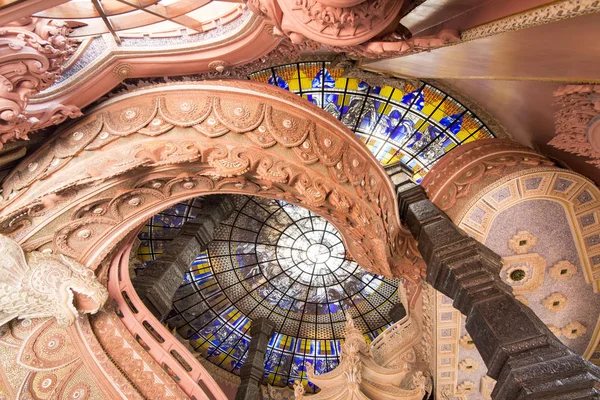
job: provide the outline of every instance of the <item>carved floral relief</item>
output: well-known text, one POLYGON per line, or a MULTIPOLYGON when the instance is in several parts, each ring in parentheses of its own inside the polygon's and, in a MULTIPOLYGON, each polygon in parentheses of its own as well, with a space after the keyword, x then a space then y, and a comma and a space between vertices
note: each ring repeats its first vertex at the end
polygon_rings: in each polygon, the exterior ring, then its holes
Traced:
POLYGON ((55 250, 73 257, 81 257, 85 249, 100 243, 99 238, 128 221, 133 216, 184 197, 219 192, 252 194, 298 203, 324 216, 339 227, 348 249, 358 262, 377 273, 388 275, 404 275, 418 281, 423 266, 413 240, 400 230, 393 190, 387 176, 377 161, 354 135, 328 114, 294 95, 266 85, 244 82, 210 83, 162 86, 138 91, 135 96, 116 99, 60 134, 44 149, 23 162, 4 183, 4 233, 25 236, 37 218, 43 219, 48 210, 56 211, 59 204, 67 204, 85 193, 96 192, 94 199, 80 205, 68 221, 53 231, 55 250), (118 179, 122 182, 119 194, 102 195, 99 183, 118 179), (136 179, 137 171, 153 171, 157 174, 136 179))
POLYGON ((31 96, 49 87, 61 75, 62 67, 69 56, 74 53, 74 42, 66 37, 70 31, 65 22, 50 20, 39 20, 35 18, 30 18, 18 23, 14 23, 0 28, 0 141, 5 144, 8 140, 19 139, 26 139, 28 132, 61 122, 68 118, 82 115, 78 108, 59 104, 48 104, 45 111, 39 115, 29 115, 25 110, 31 96))
POLYGON ((332 51, 353 54, 361 57, 376 58, 396 56, 403 54, 418 52, 460 41, 460 36, 457 30, 444 30, 435 35, 423 37, 412 38, 407 29, 398 24, 399 14, 405 0, 352 0, 348 1, 312 0, 246 0, 249 7, 257 14, 274 24, 274 34, 287 37, 296 45, 311 42, 313 48, 323 47, 332 51))
POLYGON ((559 108, 555 115, 555 137, 548 143, 552 146, 565 151, 589 158, 587 162, 600 168, 600 85, 566 85, 561 87, 554 93, 555 103, 559 108))

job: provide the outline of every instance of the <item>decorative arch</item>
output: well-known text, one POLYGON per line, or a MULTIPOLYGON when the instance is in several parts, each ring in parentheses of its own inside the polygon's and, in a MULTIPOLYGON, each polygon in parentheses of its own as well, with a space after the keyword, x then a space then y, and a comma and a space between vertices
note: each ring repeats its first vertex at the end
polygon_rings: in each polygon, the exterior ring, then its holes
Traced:
POLYGON ((11 173, 3 187, 4 198, 0 206, 3 211, 2 232, 14 236, 28 248, 49 248, 80 260, 94 269, 120 239, 154 213, 184 199, 212 193, 240 193, 280 199, 299 204, 327 218, 340 230, 347 247, 358 263, 376 273, 389 276, 407 274, 417 278, 422 264, 413 243, 400 227, 392 184, 384 171, 365 146, 342 124, 319 108, 290 93, 264 84, 233 81, 161 85, 138 90, 110 100, 90 111, 86 117, 67 127, 36 153, 26 159, 11 173))
MULTIPOLYGON (((5 181, 1 203, 0 232, 18 240, 25 249, 65 254, 92 268, 109 289, 112 305, 98 315, 89 317, 90 330, 78 322, 77 330, 85 343, 97 343, 123 368, 128 367, 126 346, 134 346, 139 357, 149 356, 187 393, 199 396, 208 391, 220 398, 221 393, 203 367, 154 317, 145 311, 127 276, 127 255, 138 229, 150 216, 182 200, 213 193, 238 193, 262 196, 299 204, 325 217, 338 228, 351 255, 362 266, 384 276, 403 275, 417 279, 421 272, 422 263, 414 244, 400 226, 393 187, 386 173, 362 142, 332 116, 295 95, 274 87, 257 83, 232 81, 148 87, 114 98, 89 111, 84 118, 64 127, 54 138, 20 164, 5 181), (136 340, 129 344, 117 331, 125 328, 136 340)), ((124 374, 139 388, 146 387, 143 374, 124 370, 124 374)))

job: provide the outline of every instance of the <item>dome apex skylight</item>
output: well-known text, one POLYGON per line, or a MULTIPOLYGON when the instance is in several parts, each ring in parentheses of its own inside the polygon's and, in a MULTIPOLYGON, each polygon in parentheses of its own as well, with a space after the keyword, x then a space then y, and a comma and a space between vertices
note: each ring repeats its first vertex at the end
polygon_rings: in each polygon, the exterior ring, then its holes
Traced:
MULTIPOLYGON (((246 354, 251 339, 249 327, 253 318, 266 317, 275 323, 275 332, 268 349, 266 361, 266 380, 273 385, 287 385, 299 378, 305 378, 304 361, 310 361, 319 372, 326 372, 338 364, 340 341, 343 337, 346 309, 353 315, 356 324, 370 341, 390 324, 389 310, 397 301, 397 282, 365 271, 348 255, 337 229, 326 220, 305 209, 279 201, 243 196, 234 196, 235 209, 232 215, 221 224, 207 252, 200 254, 193 264, 175 298, 174 310, 166 321, 203 356, 226 370, 238 373, 246 354)), ((155 216, 140 234, 142 242, 138 255, 145 260, 153 259, 186 220, 195 217, 199 198, 173 207, 155 216)))

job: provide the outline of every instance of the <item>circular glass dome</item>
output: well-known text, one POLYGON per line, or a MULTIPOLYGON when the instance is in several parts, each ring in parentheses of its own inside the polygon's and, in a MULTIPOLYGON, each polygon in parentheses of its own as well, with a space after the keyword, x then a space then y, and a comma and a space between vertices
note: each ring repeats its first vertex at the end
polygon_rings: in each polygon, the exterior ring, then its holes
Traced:
MULTIPOLYGON (((235 211, 217 230, 215 238, 207 250, 197 258, 176 295, 173 310, 167 321, 203 357, 231 372, 238 373, 245 357, 251 338, 249 334, 251 320, 264 316, 275 323, 275 332, 269 345, 266 360, 266 379, 269 384, 283 386, 305 377, 304 362, 309 361, 321 373, 331 370, 339 363, 340 341, 343 337, 345 322, 344 311, 348 309, 370 342, 392 322, 387 313, 397 301, 397 281, 365 272, 347 253, 337 229, 326 220, 305 209, 279 201, 243 196, 233 196, 235 211)), ((145 261, 155 258, 186 220, 195 217, 201 198, 174 206, 151 219, 139 236, 142 242, 137 255, 145 261)))
MULTIPOLYGON (((266 355, 266 383, 278 386, 291 385, 295 379, 306 379, 305 362, 310 362, 318 373, 327 372, 338 365, 345 320, 344 310, 348 310, 369 342, 391 323, 388 312, 397 301, 397 282, 365 271, 350 258, 335 227, 319 216, 291 204, 251 197, 233 196, 237 207, 231 217, 218 228, 215 239, 206 251, 198 256, 178 292, 168 322, 203 357, 231 372, 238 373, 247 353, 251 320, 265 316, 277 325, 266 355)), ((383 165, 402 162, 413 171, 413 178, 417 183, 443 155, 464 143, 493 136, 481 120, 457 100, 427 83, 414 87, 408 82, 402 87, 374 86, 343 76, 344 70, 325 62, 304 62, 274 67, 248 75, 249 79, 275 85, 295 93, 330 113, 359 137, 383 165)), ((144 262, 156 257, 187 219, 195 217, 201 198, 176 205, 151 219, 140 234, 142 242, 138 255, 144 262)))

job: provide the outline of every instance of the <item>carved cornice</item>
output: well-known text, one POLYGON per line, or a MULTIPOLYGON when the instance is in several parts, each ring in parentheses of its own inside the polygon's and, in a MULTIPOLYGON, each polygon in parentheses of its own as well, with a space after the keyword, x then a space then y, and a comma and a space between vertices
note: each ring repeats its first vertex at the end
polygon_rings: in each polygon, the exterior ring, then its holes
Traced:
POLYGON ((600 3, 595 0, 563 0, 529 10, 516 14, 464 31, 461 36, 462 41, 469 41, 483 38, 507 32, 525 29, 550 23, 595 13, 600 12, 600 3))

